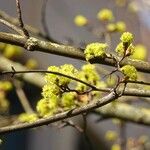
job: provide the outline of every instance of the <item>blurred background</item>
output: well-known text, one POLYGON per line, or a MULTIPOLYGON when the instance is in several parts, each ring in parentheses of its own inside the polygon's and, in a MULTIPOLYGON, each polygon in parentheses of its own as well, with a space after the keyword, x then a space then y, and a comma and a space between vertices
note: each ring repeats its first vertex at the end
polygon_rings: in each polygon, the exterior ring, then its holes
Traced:
MULTIPOLYGON (((121 20, 127 22, 127 31, 130 31, 137 36, 136 37, 134 42, 137 44, 139 43, 144 44, 147 48, 150 47, 149 37, 150 33, 150 0, 134 0, 98 0, 48 0, 46 7, 46 18, 47 24, 51 37, 62 43, 66 43, 67 39, 71 39, 76 47, 81 46, 81 43, 86 43, 99 41, 104 40, 97 37, 92 34, 84 28, 80 28, 75 25, 73 20, 76 15, 81 14, 85 16, 92 22, 96 21, 96 16, 99 10, 103 8, 108 8, 112 10, 117 20, 121 20), (133 3, 134 1, 134 5, 130 5, 133 3)), ((44 126, 39 128, 31 130, 22 131, 5 135, 4 137, 4 142, 0 149, 11 150, 11 149, 20 150, 79 150, 87 150, 88 146, 82 134, 70 127, 59 129, 56 127, 44 126)), ((95 122, 99 118, 93 114, 88 117, 88 134, 92 142, 93 149, 98 150, 109 150, 111 143, 109 143, 104 139, 104 135, 107 130, 117 130, 116 126, 110 120, 106 120, 101 122, 95 122)), ((41 20, 41 11, 42 5, 44 0, 27 0, 23 1, 20 1, 21 3, 23 19, 25 23, 37 28, 44 32, 42 27, 41 20)), ((36 52, 30 52, 24 51, 24 59, 29 57, 36 58, 39 63, 39 68, 46 69, 51 65, 61 65, 65 63, 72 63, 74 66, 79 67, 84 63, 80 61, 53 55, 36 52)), ((138 137, 142 134, 150 135, 150 131, 147 127, 128 123, 126 131, 128 137, 138 137)), ((16 17, 16 9, 15 0, 0 0, 0 10, 7 12, 10 16, 16 17)), ((40 95, 40 90, 35 87, 32 87, 32 95, 30 92, 31 85, 27 84, 25 88, 25 91, 27 95, 33 103, 39 99, 40 95)), ((21 107, 15 98, 15 94, 11 93, 14 94, 13 101, 16 104, 14 108, 11 108, 11 112, 16 113, 16 114, 22 111, 21 107)), ((119 34, 112 37, 113 38, 112 47, 114 48, 119 40, 119 34)), ((79 115, 79 117, 75 117, 75 121, 82 126, 82 119, 79 115)), ((9 31, 5 26, 0 26, 1 31, 9 31)))

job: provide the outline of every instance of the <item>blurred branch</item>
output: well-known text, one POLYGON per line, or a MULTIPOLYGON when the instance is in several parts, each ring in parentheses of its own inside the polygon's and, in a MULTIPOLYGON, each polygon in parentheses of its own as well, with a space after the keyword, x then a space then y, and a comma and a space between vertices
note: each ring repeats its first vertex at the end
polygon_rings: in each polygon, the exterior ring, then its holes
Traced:
POLYGON ((93 147, 90 139, 88 136, 87 131, 87 114, 82 114, 83 120, 83 133, 86 141, 88 145, 88 149, 90 150, 94 149, 91 147, 93 147))
MULTIPOLYGON (((21 64, 10 60, 6 58, 1 55, 0 56, 0 70, 9 70, 7 71, 11 70, 11 66, 15 67, 16 70, 28 70, 26 67, 21 64)), ((24 79, 24 81, 25 81, 37 86, 41 88, 43 85, 44 87, 45 80, 44 82, 44 78, 41 74, 37 74, 34 73, 30 74, 23 74, 20 76, 18 76, 24 79)))
POLYGON ((29 102, 29 101, 26 96, 22 88, 21 83, 20 81, 16 80, 14 82, 15 89, 16 87, 16 92, 20 102, 24 109, 26 113, 33 113, 34 112, 29 102))
POLYGON ((45 38, 49 41, 57 43, 59 43, 51 37, 50 34, 47 24, 46 19, 46 12, 47 8, 46 10, 47 6, 46 8, 48 0, 43 0, 43 2, 41 12, 41 21, 45 34, 45 38))
POLYGON ((1 116, 0 114, 0 127, 2 127, 6 126, 11 125, 16 121, 17 117, 18 116, 1 116))
POLYGON ((131 122, 145 125, 149 126, 150 124, 150 110, 146 108, 139 108, 135 106, 132 106, 128 104, 122 103, 111 103, 107 105, 106 105, 99 109, 95 109, 97 110, 93 111, 99 115, 101 115, 107 117, 117 118, 122 120, 131 122))
POLYGON ((118 140, 120 141, 118 141, 121 148, 121 150, 126 150, 126 141, 127 143, 126 138, 126 123, 123 121, 121 119, 119 125, 118 123, 119 133, 119 139, 118 140))

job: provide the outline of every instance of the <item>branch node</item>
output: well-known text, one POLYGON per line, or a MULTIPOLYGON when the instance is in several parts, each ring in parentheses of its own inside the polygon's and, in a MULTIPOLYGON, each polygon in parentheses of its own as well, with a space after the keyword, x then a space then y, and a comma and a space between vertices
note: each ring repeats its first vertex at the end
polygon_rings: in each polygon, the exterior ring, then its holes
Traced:
POLYGON ((14 76, 16 72, 15 68, 12 66, 11 65, 12 73, 11 77, 15 77, 14 76))
POLYGON ((34 51, 34 50, 38 43, 38 40, 36 38, 30 37, 31 38, 27 39, 26 44, 25 42, 24 48, 28 50, 29 51, 34 51))

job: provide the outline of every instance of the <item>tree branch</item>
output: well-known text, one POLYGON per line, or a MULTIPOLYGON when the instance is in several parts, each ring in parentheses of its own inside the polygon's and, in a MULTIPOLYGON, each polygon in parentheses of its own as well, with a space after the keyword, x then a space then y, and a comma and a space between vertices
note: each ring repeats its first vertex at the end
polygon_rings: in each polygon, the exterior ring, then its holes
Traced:
MULTIPOLYGON (((92 91, 108 92, 110 92, 113 90, 109 88, 98 88, 95 86, 79 79, 65 74, 63 74, 59 72, 50 71, 42 70, 33 70, 17 71, 15 70, 13 66, 13 70, 9 71, 4 71, 0 72, 0 75, 5 75, 9 74, 13 76, 17 74, 25 74, 40 73, 46 73, 53 74, 61 76, 72 79, 73 80, 84 84, 88 86, 92 89, 92 91)), ((129 88, 120 88, 116 90, 118 91, 117 92, 122 94, 124 96, 133 96, 146 97, 150 97, 150 91, 148 90, 139 89, 129 88), (123 89, 124 92, 123 93, 122 92, 123 89)))
POLYGON ((149 127, 150 123, 150 111, 149 109, 132 106, 128 104, 123 103, 119 103, 119 102, 117 103, 111 103, 102 107, 102 108, 97 109, 93 112, 95 112, 99 115, 105 116, 108 117, 117 118, 125 121, 129 121, 133 123, 143 124, 144 125, 148 125, 149 127))
POLYGON ((48 124, 68 118, 84 113, 92 110, 96 108, 101 107, 111 102, 116 99, 117 99, 116 93, 112 92, 110 93, 104 97, 100 99, 97 101, 92 102, 84 106, 61 113, 55 115, 50 117, 40 119, 32 123, 25 123, 9 126, 0 128, 0 134, 8 133, 21 130, 26 129, 37 127, 44 125, 48 125, 48 124))
MULTIPOLYGON (((115 117, 120 119, 129 121, 135 123, 143 124, 148 125, 150 125, 150 119, 147 118, 150 118, 150 113, 145 113, 145 111, 144 111, 139 108, 125 104, 121 103, 117 103, 117 106, 116 104, 114 109, 114 105, 113 104, 107 105, 106 106, 102 108, 101 112, 99 112, 101 115, 111 117, 115 117), (141 117, 138 118, 139 114, 141 117)), ((28 69, 19 63, 16 63, 2 56, 0 56, 0 70, 11 70, 11 67, 9 66, 13 66, 16 70, 26 70, 28 69)), ((24 80, 37 86, 41 88, 45 84, 43 76, 39 74, 31 73, 33 74, 24 74, 21 76, 24 80)), ((141 96, 147 94, 145 95, 150 96, 150 91, 141 90, 137 89, 130 89, 126 88, 126 90, 124 94, 128 95, 132 94, 132 95, 136 94, 137 96, 137 92, 140 93, 141 96)))
POLYGON ((29 102, 29 101, 26 96, 22 88, 21 82, 17 80, 14 81, 14 87, 15 85, 17 95, 20 102, 23 108, 26 113, 34 113, 34 112, 29 102))
POLYGON ((29 34, 25 27, 24 28, 24 23, 23 23, 21 9, 20 4, 20 0, 16 0, 16 4, 18 17, 19 25, 23 32, 25 37, 28 38, 29 38, 29 34))
MULTIPOLYGON (((15 18, 10 16, 4 12, 5 11, 0 10, 0 17, 7 21, 11 24, 16 25, 14 26, 19 26, 19 20, 15 18)), ((47 36, 45 35, 39 30, 33 27, 26 24, 25 23, 25 28, 32 34, 36 36, 38 36, 46 40, 47 38, 47 36)))
POLYGON ((12 24, 6 21, 7 20, 0 19, 0 22, 5 25, 11 29, 15 31, 21 35, 24 35, 22 31, 22 30, 19 29, 19 28, 12 24))
MULTIPOLYGON (((28 70, 26 67, 19 63, 17 63, 6 58, 0 55, 0 70, 6 70, 10 71, 11 70, 11 66, 12 66, 17 70, 28 70)), ((45 83, 44 78, 41 74, 37 74, 33 73, 31 74, 22 74, 21 77, 22 79, 23 77, 24 81, 28 82, 36 86, 40 87, 40 88, 44 86, 45 83)))
MULTIPOLYGON (((0 33, 0 42, 2 42, 16 45, 27 48, 27 50, 32 51, 38 51, 42 52, 47 53, 58 55, 59 55, 76 59, 84 60, 85 62, 85 58, 83 52, 80 51, 82 50, 72 47, 73 46, 68 46, 54 43, 43 41, 36 38, 30 37, 28 40, 24 37, 18 35, 1 32, 0 33)), ((147 62, 137 60, 129 59, 129 58, 122 61, 121 65, 131 64, 136 67, 137 70, 142 72, 149 73, 150 73, 150 64, 147 62)), ((106 58, 107 59, 94 59, 90 62, 94 63, 98 63, 111 66, 115 66, 115 63, 113 59, 106 58)), ((119 57, 118 60, 120 59, 119 57)))

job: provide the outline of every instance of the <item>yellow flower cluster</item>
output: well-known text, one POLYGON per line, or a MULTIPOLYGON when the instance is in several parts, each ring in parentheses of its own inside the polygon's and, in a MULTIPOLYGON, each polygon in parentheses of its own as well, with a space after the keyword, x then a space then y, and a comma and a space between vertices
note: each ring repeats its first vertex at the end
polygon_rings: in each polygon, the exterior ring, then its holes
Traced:
POLYGON ((31 114, 25 113, 23 113, 19 115, 18 120, 21 122, 26 122, 30 123, 34 122, 38 119, 37 115, 33 113, 31 114))
POLYGON ((126 56, 129 56, 133 54, 135 50, 135 49, 134 45, 132 43, 133 39, 133 35, 132 34, 128 32, 124 32, 121 36, 120 40, 122 41, 117 45, 117 46, 115 50, 118 54, 122 56, 123 54, 124 56, 124 52, 126 56))
POLYGON ((133 37, 134 38, 132 34, 129 32, 124 32, 121 37, 120 40, 124 43, 128 43, 129 46, 133 41, 133 37))
MULTIPOLYGON (((44 85, 42 94, 43 98, 38 102, 36 107, 37 111, 41 117, 44 117, 52 115, 58 112, 60 106, 62 106, 65 110, 66 108, 70 108, 74 105, 73 100, 74 100, 73 93, 63 93, 62 88, 64 88, 65 89, 71 81, 69 78, 61 76, 54 74, 46 74, 45 78, 46 82, 46 84, 44 85)), ((50 66, 48 69, 48 71, 54 72, 56 73, 60 73, 74 77, 76 76, 78 71, 70 64, 65 64, 65 65, 58 67, 54 66, 50 66)))
MULTIPOLYGON (((82 83, 78 82, 74 82, 70 79, 62 76, 58 76, 57 74, 48 74, 48 72, 45 76, 46 84, 44 85, 42 94, 43 98, 42 99, 38 101, 36 108, 37 112, 40 117, 45 117, 53 115, 59 112, 68 110, 85 104, 89 102, 89 99, 88 94, 80 94, 78 95, 78 92, 84 92, 85 92, 90 89, 88 86, 82 83), (73 85, 73 86, 75 90, 75 91, 68 91, 69 85, 73 85)), ((100 77, 96 71, 95 66, 90 64, 83 65, 81 71, 77 71, 73 66, 69 64, 65 64, 65 65, 59 67, 53 66, 49 66, 48 70, 54 73, 62 73, 68 75, 72 77, 75 77, 90 84, 94 85, 98 87, 104 87, 107 85, 102 81, 100 81, 100 77)), ((95 92, 91 92, 91 96, 99 96, 98 93, 100 92, 93 91, 95 92)))
POLYGON ((106 43, 90 43, 92 44, 88 44, 85 49, 84 53, 87 61, 89 61, 94 58, 105 58, 106 54, 106 50, 108 46, 106 43))
POLYGON ((127 65, 123 66, 120 70, 124 75, 126 80, 133 80, 133 81, 137 80, 137 71, 135 67, 131 65, 127 65))

